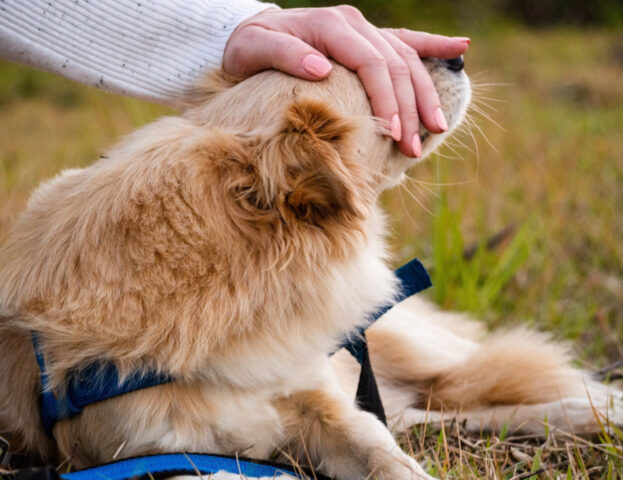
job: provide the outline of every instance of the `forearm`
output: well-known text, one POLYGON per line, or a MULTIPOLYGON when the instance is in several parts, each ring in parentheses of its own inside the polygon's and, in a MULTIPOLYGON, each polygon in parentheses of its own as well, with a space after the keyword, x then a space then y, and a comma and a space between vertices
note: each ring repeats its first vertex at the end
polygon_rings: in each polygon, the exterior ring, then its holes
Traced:
POLYGON ((105 0, 93 1, 55 0, 50 2, 42 0, 5 0, 0 5, 0 58, 25 64, 59 74, 74 80, 113 92, 175 107, 180 105, 185 93, 205 71, 220 67, 226 42, 234 28, 242 21, 272 5, 250 0, 195 0, 191 1, 159 0, 105 0))

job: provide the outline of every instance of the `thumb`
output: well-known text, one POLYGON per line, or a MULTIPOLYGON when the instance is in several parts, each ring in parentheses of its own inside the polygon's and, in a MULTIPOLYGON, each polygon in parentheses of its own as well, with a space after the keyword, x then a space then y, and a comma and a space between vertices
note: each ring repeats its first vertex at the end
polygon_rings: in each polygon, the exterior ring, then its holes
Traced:
POLYGON ((273 68, 303 79, 312 80, 319 80, 325 78, 331 70, 332 66, 325 56, 303 41, 291 35, 266 29, 256 25, 249 25, 233 33, 226 46, 223 59, 223 68, 229 75, 245 77, 260 71, 273 68))

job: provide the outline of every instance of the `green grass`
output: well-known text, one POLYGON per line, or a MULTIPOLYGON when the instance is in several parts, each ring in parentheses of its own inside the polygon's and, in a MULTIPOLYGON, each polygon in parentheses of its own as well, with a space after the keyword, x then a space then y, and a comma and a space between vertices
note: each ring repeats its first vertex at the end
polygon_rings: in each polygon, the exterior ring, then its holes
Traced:
MULTIPOLYGON (((431 270, 435 286, 429 295, 444 308, 469 311, 492 327, 526 323, 572 343, 579 365, 593 370, 623 358, 623 187, 623 58, 620 33, 583 30, 526 31, 518 28, 502 30, 493 26, 482 31, 447 32, 471 35, 474 41, 466 58, 467 70, 478 85, 476 103, 487 115, 473 112, 475 141, 467 134, 458 135, 453 146, 412 170, 405 186, 382 196, 391 218, 391 244, 397 264, 417 254, 431 270), (515 229, 490 249, 486 241, 511 226, 515 229)), ((111 95, 13 65, 0 65, 0 242, 35 186, 62 169, 89 164, 122 135, 168 111, 163 108, 111 95)), ((469 435, 456 425, 442 430, 419 428, 409 433, 402 442, 419 459, 429 462, 430 472, 451 478, 581 478, 620 479, 623 437, 620 432, 591 439, 556 437, 544 431, 544 439, 518 437, 507 431, 497 437, 469 435)))
POLYGON ((392 214, 395 250, 400 260, 417 253, 431 265, 436 286, 433 296, 441 306, 472 311, 493 326, 527 322, 573 342, 579 357, 591 368, 621 359, 623 331, 623 215, 618 211, 623 202, 623 134, 623 63, 618 55, 620 36, 612 33, 560 30, 540 33, 519 31, 502 36, 475 38, 466 65, 480 83, 501 83, 477 94, 494 100, 481 99, 490 106, 481 105, 491 120, 475 112, 473 117, 484 133, 475 132, 476 144, 466 134, 459 138, 463 144, 411 170, 412 179, 403 189, 385 194, 384 202, 392 214), (480 244, 511 225, 517 232, 493 251, 480 247, 470 261, 463 258, 463 248, 480 244), (413 197, 426 208, 419 207, 413 197))

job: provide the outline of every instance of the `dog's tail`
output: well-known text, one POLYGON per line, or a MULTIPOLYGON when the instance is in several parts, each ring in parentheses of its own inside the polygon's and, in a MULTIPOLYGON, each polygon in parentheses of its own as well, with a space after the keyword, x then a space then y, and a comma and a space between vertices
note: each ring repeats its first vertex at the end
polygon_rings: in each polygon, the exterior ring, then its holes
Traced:
POLYGON ((432 409, 469 409, 489 405, 535 404, 555 401, 567 397, 587 397, 587 385, 584 372, 573 367, 567 347, 552 340, 548 335, 523 328, 508 330, 485 335, 478 323, 459 315, 439 311, 421 299, 410 299, 383 318, 369 330, 368 337, 373 366, 380 379, 408 385, 419 394, 417 407, 426 408, 429 403, 432 409))
POLYGON ((497 333, 487 338, 459 364, 445 371, 434 379, 430 379, 429 387, 435 408, 447 408, 466 409, 488 405, 533 404, 551 402, 570 397, 585 397, 587 388, 581 371, 572 367, 567 350, 564 346, 552 341, 547 335, 521 328, 497 333))

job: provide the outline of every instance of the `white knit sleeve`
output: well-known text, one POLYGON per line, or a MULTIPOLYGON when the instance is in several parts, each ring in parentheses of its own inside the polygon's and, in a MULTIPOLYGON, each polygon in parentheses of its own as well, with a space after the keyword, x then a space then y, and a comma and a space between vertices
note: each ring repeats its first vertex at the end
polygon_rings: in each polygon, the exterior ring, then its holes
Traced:
POLYGON ((220 67, 226 42, 235 27, 243 20, 273 5, 250 0, 0 0, 0 58, 21 63, 60 74, 71 79, 113 92, 175 107, 180 105, 184 94, 204 71, 220 67))

